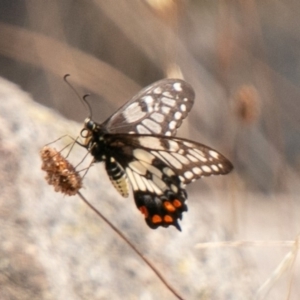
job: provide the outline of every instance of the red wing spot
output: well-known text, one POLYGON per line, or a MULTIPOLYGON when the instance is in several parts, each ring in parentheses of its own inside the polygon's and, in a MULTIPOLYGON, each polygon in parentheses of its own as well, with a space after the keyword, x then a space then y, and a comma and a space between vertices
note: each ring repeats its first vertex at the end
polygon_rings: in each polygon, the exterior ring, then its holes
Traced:
POLYGON ((162 218, 158 215, 154 215, 152 218, 152 222, 155 224, 160 223, 162 222, 162 218))
POLYGON ((182 205, 182 203, 177 199, 176 198, 173 202, 173 205, 177 208, 181 207, 182 205))
POLYGON ((141 206, 139 209, 141 212, 145 217, 146 218, 147 218, 149 214, 148 215, 148 211, 146 207, 145 206, 141 206))
POLYGON ((167 223, 173 223, 173 218, 171 216, 167 215, 165 216, 164 217, 164 221, 167 223))
POLYGON ((166 210, 170 212, 174 212, 176 209, 169 201, 165 201, 163 204, 166 210))

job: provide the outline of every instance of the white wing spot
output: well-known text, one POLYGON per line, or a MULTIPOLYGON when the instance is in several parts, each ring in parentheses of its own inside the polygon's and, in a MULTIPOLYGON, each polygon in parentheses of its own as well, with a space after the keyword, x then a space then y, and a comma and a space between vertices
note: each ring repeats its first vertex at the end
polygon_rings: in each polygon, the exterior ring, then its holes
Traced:
POLYGON ((148 172, 152 173, 152 174, 161 178, 162 176, 162 172, 158 169, 152 165, 147 163, 143 161, 140 161, 141 163, 142 164, 147 168, 148 172))
POLYGON ((141 177, 144 182, 144 183, 146 186, 147 190, 153 193, 154 191, 153 187, 150 183, 150 181, 148 181, 145 177, 141 177))
POLYGON ((165 115, 169 114, 171 109, 168 107, 164 106, 163 105, 161 109, 162 111, 165 115))
POLYGON ((199 160, 203 162, 207 162, 207 159, 192 149, 187 150, 190 151, 188 152, 199 160))
POLYGON ((145 191, 146 191, 146 186, 141 176, 134 172, 133 173, 136 183, 140 190, 145 191))
POLYGON ((213 158, 218 159, 219 159, 219 154, 216 152, 212 150, 209 150, 209 153, 213 158))
POLYGON ((184 174, 184 176, 188 179, 192 179, 193 177, 194 176, 192 172, 188 171, 187 170, 184 174))
POLYGON ((144 146, 142 147, 158 150, 163 150, 164 148, 161 144, 158 138, 157 138, 150 136, 143 136, 138 138, 140 139, 138 140, 141 146, 144 146))
POLYGON ((150 117, 157 122, 158 122, 160 123, 164 121, 164 116, 161 114, 156 112, 152 114, 151 115, 150 117))
POLYGON ((194 148, 196 146, 192 143, 187 141, 184 141, 183 144, 188 147, 190 148, 194 148))
POLYGON ((175 119, 177 120, 181 119, 182 115, 182 113, 180 112, 176 112, 174 116, 175 119))
POLYGON ((180 148, 179 147, 178 143, 172 140, 168 140, 169 148, 170 151, 176 151, 180 148))
POLYGON ((177 125, 176 121, 171 121, 169 124, 169 128, 172 130, 176 128, 176 123, 177 125))
POLYGON ((162 97, 161 100, 163 103, 167 105, 172 107, 175 106, 176 102, 175 100, 164 97, 162 97))
POLYGON ((194 174, 198 175, 202 174, 202 170, 198 167, 194 167, 192 170, 194 174))
POLYGON ((164 181, 163 181, 159 178, 155 176, 152 178, 153 183, 161 190, 164 191, 167 187, 164 181))
POLYGON ((150 164, 155 158, 152 154, 142 149, 135 149, 134 151, 133 149, 133 154, 136 159, 146 162, 150 164))
POLYGON ((219 168, 215 165, 211 165, 212 170, 215 170, 213 171, 218 172, 219 170, 219 168))
POLYGON ((169 177, 176 175, 175 174, 173 170, 167 167, 166 166, 163 170, 163 173, 169 177))
POLYGON ((198 149, 193 149, 202 156, 205 157, 205 156, 204 152, 198 149))
POLYGON ((198 160, 193 156, 189 154, 186 155, 186 156, 189 160, 193 162, 197 162, 198 160))
POLYGON ((171 188, 173 192, 177 193, 178 191, 177 185, 176 187, 174 184, 171 184, 171 188))
POLYGON ((137 127, 137 129, 138 133, 143 134, 151 134, 151 132, 142 125, 140 123, 137 127))
POLYGON ((186 102, 188 101, 188 98, 185 98, 183 99, 185 103, 186 102))
POLYGON ((158 153, 159 152, 151 151, 153 154, 154 155, 159 159, 165 163, 168 164, 168 162, 158 153))
POLYGON ((130 168, 126 168, 126 173, 128 177, 132 187, 134 191, 137 191, 138 189, 138 187, 135 180, 133 173, 130 168))
POLYGON ((173 87, 176 91, 180 91, 178 92, 182 91, 181 83, 178 82, 173 84, 173 87))
POLYGON ((154 111, 156 112, 160 110, 160 103, 159 102, 155 102, 154 105, 152 105, 154 111))
POLYGON ((177 153, 172 153, 173 156, 182 163, 187 165, 188 163, 189 165, 189 160, 184 156, 177 153))
POLYGON ((148 105, 147 110, 148 110, 148 114, 151 114, 152 113, 154 109, 152 105, 148 105))
POLYGON ((141 119, 146 116, 146 112, 141 111, 141 107, 138 102, 134 102, 125 109, 122 114, 126 121, 129 123, 135 122, 141 119))
POLYGON ((161 195, 162 194, 162 190, 158 188, 154 182, 153 181, 149 181, 149 182, 153 188, 155 193, 158 195, 161 195))
POLYGON ((205 165, 200 167, 202 168, 201 169, 205 172, 207 173, 211 173, 211 168, 205 165))
POLYGON ((224 167, 220 162, 218 165, 219 168, 223 169, 224 167))
POLYGON ((168 164, 173 166, 177 169, 181 169, 182 168, 182 164, 170 154, 169 153, 164 151, 160 151, 159 153, 167 160, 168 164))
POLYGON ((146 126, 146 127, 155 133, 157 133, 157 134, 161 132, 161 126, 155 122, 149 119, 146 119, 142 121, 142 124, 146 126))
POLYGON ((179 176, 180 181, 185 182, 185 178, 183 176, 179 176))
POLYGON ((173 97, 171 93, 167 91, 166 91, 162 93, 163 96, 171 98, 173 97))
POLYGON ((146 175, 147 169, 147 168, 138 161, 134 161, 130 163, 129 166, 132 170, 141 175, 146 175))
POLYGON ((148 95, 146 97, 145 95, 142 99, 148 104, 149 104, 153 103, 154 99, 152 96, 148 95))
POLYGON ((166 131, 165 136, 171 136, 171 132, 170 131, 166 131))
POLYGON ((153 93, 157 94, 161 94, 162 92, 162 88, 160 87, 158 87, 154 89, 153 92, 153 93))
POLYGON ((180 106, 180 110, 183 112, 187 111, 186 110, 186 105, 185 104, 181 104, 180 106))

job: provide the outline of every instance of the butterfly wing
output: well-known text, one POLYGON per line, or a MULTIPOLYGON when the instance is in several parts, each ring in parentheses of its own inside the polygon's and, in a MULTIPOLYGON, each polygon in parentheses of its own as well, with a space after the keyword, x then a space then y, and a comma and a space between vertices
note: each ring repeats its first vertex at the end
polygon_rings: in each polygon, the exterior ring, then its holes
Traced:
POLYGON ((183 80, 177 79, 165 79, 152 84, 145 88, 113 114, 113 115, 102 124, 106 131, 110 133, 150 134, 172 136, 176 134, 177 128, 181 125, 182 121, 187 115, 191 109, 194 101, 195 95, 191 86, 183 80))
POLYGON ((173 137, 125 134, 116 134, 112 135, 108 134, 106 138, 114 157, 123 167, 131 184, 133 191, 136 205, 140 211, 144 214, 147 224, 152 228, 156 228, 159 226, 167 227, 172 224, 180 230, 178 219, 182 219, 182 213, 188 209, 185 203, 187 196, 184 188, 185 184, 189 183, 204 176, 226 174, 232 170, 233 166, 225 157, 216 151, 204 145, 183 139, 173 137))
POLYGON ((127 178, 131 184, 136 205, 140 211, 144 214, 146 222, 151 228, 174 226, 180 230, 178 220, 182 218, 182 213, 187 210, 185 185, 203 176, 225 174, 231 171, 232 165, 226 158, 216 151, 202 144, 174 137, 178 128, 192 107, 195 95, 190 85, 179 79, 164 79, 149 86, 144 89, 122 107, 102 124, 98 124, 87 118, 85 126, 89 139, 86 146, 91 152, 96 162, 105 161, 108 174, 114 185, 123 196, 128 196, 127 178))

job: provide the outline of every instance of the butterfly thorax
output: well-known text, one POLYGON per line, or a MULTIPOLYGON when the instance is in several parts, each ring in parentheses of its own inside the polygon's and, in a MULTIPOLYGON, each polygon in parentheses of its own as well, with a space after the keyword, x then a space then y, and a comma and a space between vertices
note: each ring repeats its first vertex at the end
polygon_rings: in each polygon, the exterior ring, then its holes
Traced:
POLYGON ((108 176, 116 190, 124 197, 128 197, 129 193, 128 179, 124 170, 120 163, 116 160, 113 149, 107 144, 107 140, 105 137, 106 133, 102 125, 95 122, 89 118, 87 118, 84 123, 84 128, 81 135, 85 138, 85 147, 89 150, 90 154, 94 157, 94 162, 105 162, 105 166, 108 176))
POLYGON ((82 131, 81 132, 81 136, 85 139, 84 144, 84 145, 91 154, 95 159, 96 162, 105 161, 109 153, 109 149, 107 147, 105 139, 105 132, 100 124, 99 124, 95 122, 89 118, 87 118, 84 123, 84 127, 82 131))

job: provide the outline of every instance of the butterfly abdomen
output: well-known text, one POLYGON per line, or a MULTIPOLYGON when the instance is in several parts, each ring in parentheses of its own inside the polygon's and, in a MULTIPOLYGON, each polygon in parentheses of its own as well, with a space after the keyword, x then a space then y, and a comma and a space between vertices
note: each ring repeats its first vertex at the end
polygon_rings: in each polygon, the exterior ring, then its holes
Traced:
POLYGON ((127 175, 121 165, 112 157, 111 157, 106 160, 106 162, 105 167, 110 180, 115 188, 120 194, 122 196, 126 198, 129 196, 129 192, 127 175))

